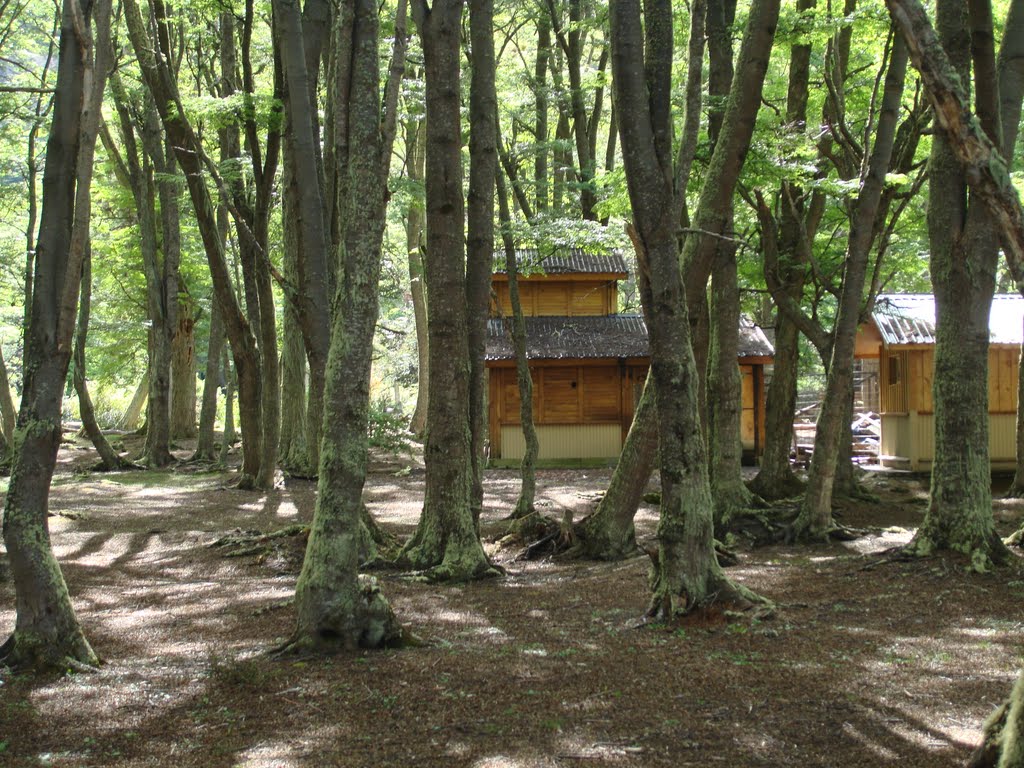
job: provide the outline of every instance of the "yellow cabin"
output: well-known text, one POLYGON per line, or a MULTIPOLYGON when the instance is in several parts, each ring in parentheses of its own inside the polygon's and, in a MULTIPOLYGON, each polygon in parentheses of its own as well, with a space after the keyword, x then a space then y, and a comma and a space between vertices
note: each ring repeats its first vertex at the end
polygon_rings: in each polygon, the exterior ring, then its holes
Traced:
MULTIPOLYGON (((881 436, 879 461, 884 466, 921 471, 929 471, 934 457, 934 411, 932 387, 934 375, 935 311, 934 296, 924 294, 894 294, 879 296, 871 317, 857 332, 857 357, 878 360, 880 400, 881 436)), ((989 451, 992 469, 1011 469, 1015 467, 1018 366, 1021 352, 1024 299, 1018 295, 996 295, 993 301, 990 317, 989 380, 989 451)))
MULTIPOLYGON (((647 331, 642 316, 618 314, 618 282, 628 276, 621 252, 597 255, 570 249, 542 259, 535 250, 516 251, 520 265, 544 269, 544 274, 519 277, 521 300, 527 328, 527 352, 534 383, 534 419, 540 444, 540 461, 551 463, 601 463, 616 459, 622 448, 649 366, 647 331)), ((493 277, 494 304, 488 330, 486 364, 489 371, 489 424, 491 464, 517 464, 525 453, 515 361, 508 320, 511 316, 507 274, 498 271, 493 277)), ((745 455, 751 459, 761 454, 764 442, 764 366, 772 360, 773 350, 760 328, 747 320, 741 322, 739 363, 743 377, 742 437, 745 455)))

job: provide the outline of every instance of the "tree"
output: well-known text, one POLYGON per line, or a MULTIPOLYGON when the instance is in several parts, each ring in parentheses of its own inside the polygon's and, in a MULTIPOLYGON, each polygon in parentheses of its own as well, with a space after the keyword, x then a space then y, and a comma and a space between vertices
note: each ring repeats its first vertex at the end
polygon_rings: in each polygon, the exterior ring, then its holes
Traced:
POLYGON ((497 166, 497 98, 495 88, 495 66, 493 16, 493 0, 470 0, 470 138, 469 148, 470 168, 467 201, 467 240, 466 295, 469 359, 469 413, 472 472, 470 505, 477 529, 483 505, 483 477, 487 420, 487 371, 484 363, 490 302, 494 249, 494 195, 497 166))
POLYGON ((4 512, 3 534, 15 586, 17 615, 14 632, 0 648, 0 661, 11 666, 61 669, 95 666, 99 661, 79 626, 65 581, 51 547, 47 520, 49 491, 60 441, 61 398, 70 360, 82 266, 88 244, 92 169, 104 86, 109 65, 110 4, 105 0, 63 4, 57 80, 43 179, 43 197, 29 320, 25 335, 25 378, 17 427, 14 434, 15 456, 4 512))
MULTIPOLYGON (((323 413, 323 389, 325 385, 325 369, 331 336, 331 321, 328 298, 335 283, 335 259, 331 257, 331 233, 326 212, 330 199, 323 173, 315 97, 323 30, 296 22, 279 31, 285 77, 284 101, 288 123, 285 145, 286 164, 289 168, 288 211, 294 218, 296 249, 294 256, 298 290, 290 299, 296 302, 295 312, 303 334, 309 370, 309 398, 307 403, 305 445, 309 466, 302 474, 312 474, 312 468, 318 467, 323 413)), ((328 13, 323 2, 306 3, 304 14, 328 13)), ((339 39, 333 55, 344 58, 344 47, 339 39)), ((345 111, 344 101, 333 102, 335 112, 345 111)), ((347 73, 343 69, 337 73, 339 83, 346 81, 347 73)), ((344 149, 334 148, 335 157, 344 157, 344 149)), ((277 12, 279 16, 286 12, 282 6, 277 12)), ((340 169, 344 160, 337 160, 340 169)))
POLYGON ((415 569, 428 571, 428 578, 439 580, 468 580, 495 573, 484 552, 473 520, 471 496, 472 470, 469 411, 469 355, 466 298, 466 278, 459 101, 461 0, 437 0, 429 7, 425 0, 414 0, 411 7, 423 46, 426 89, 426 210, 427 254, 425 276, 430 305, 428 324, 431 386, 429 396, 425 447, 426 481, 424 508, 416 531, 399 555, 399 562, 415 569))
POLYGON ((106 471, 129 468, 131 463, 121 458, 103 434, 96 419, 94 407, 88 390, 86 372, 86 345, 90 314, 92 288, 91 249, 87 243, 82 265, 78 321, 75 333, 73 357, 73 384, 78 396, 80 414, 84 431, 96 449, 100 457, 100 469, 106 471))
MULTIPOLYGON (((662 508, 658 531, 659 546, 649 615, 667 618, 709 603, 748 605, 763 599, 726 578, 717 561, 713 543, 712 502, 699 415, 697 369, 692 350, 686 296, 679 267, 676 234, 680 190, 674 189, 671 131, 672 14, 670 2, 646 2, 641 26, 641 9, 637 0, 615 0, 610 8, 614 99, 619 113, 632 118, 620 121, 620 136, 633 216, 631 231, 639 265, 641 293, 651 346, 651 375, 657 395, 662 486, 662 508)), ((777 2, 755 1, 741 52, 742 66, 760 72, 763 78, 778 16, 777 2)))
MULTIPOLYGON (((936 302, 935 400, 935 450, 929 502, 924 521, 906 551, 921 556, 948 549, 969 557, 973 568, 980 571, 1005 562, 1009 554, 994 529, 988 449, 988 363, 989 319, 1000 239, 1009 257, 1024 262, 1024 228, 1020 205, 1008 176, 1008 162, 1000 152, 1002 116, 1019 115, 1022 93, 1019 77, 997 80, 992 13, 987 3, 943 0, 937 4, 935 33, 919 6, 889 1, 888 6, 903 33, 943 131, 934 138, 931 157, 928 220, 932 277, 936 302), (974 115, 960 84, 974 82, 974 115)), ((1001 55, 1011 60, 1021 57, 1022 42, 1019 23, 1008 25, 1001 55)))
POLYGON ((527 356, 527 341, 526 326, 520 297, 518 275, 519 271, 515 245, 511 229, 511 218, 506 185, 503 175, 497 174, 497 187, 506 273, 508 277, 510 304, 513 316, 505 321, 512 339, 515 361, 520 404, 520 422, 524 437, 525 449, 521 465, 521 484, 519 497, 511 516, 515 519, 527 518, 535 514, 536 480, 536 461, 539 454, 539 441, 533 415, 533 384, 527 356))
MULTIPOLYGON (((346 160, 350 188, 361 192, 348 198, 333 332, 328 356, 324 406, 325 426, 320 454, 317 502, 305 558, 296 589, 297 626, 286 649, 296 651, 311 648, 339 649, 368 648, 400 644, 404 634, 384 597, 373 583, 359 584, 358 569, 362 531, 360 519, 367 458, 367 430, 372 342, 378 311, 378 287, 387 198, 387 174, 395 132, 398 89, 404 69, 405 33, 405 5, 400 1, 396 14, 394 53, 382 105, 378 59, 378 8, 374 0, 346 0, 334 20, 335 37, 345 35, 351 42, 346 70, 350 79, 347 102, 334 105, 346 111, 350 146, 360 148, 346 160)), ((274 0, 283 41, 297 41, 298 8, 292 0, 274 0)), ((285 50, 284 56, 295 56, 294 48, 285 50)))
MULTIPOLYGON (((169 68, 170 52, 165 32, 167 23, 164 5, 158 0, 151 5, 158 32, 156 42, 149 36, 137 0, 126 0, 124 7, 127 30, 146 86, 150 93, 187 184, 219 305, 222 312, 238 381, 240 422, 245 439, 243 443, 243 460, 239 484, 240 488, 267 487, 273 483, 275 467, 264 467, 262 370, 261 351, 249 320, 243 312, 235 293, 210 193, 206 185, 206 172, 213 169, 188 118, 180 97, 176 74, 169 68)), ((237 226, 251 247, 256 237, 240 218, 236 208, 232 212, 237 226)), ((230 195, 217 175, 222 198, 230 199, 230 195)), ((267 254, 253 246, 254 255, 263 260, 267 254)))
POLYGON ((850 404, 853 397, 853 366, 856 335, 861 317, 861 306, 872 244, 879 229, 877 219, 887 172, 895 144, 907 63, 907 49, 900 38, 893 41, 887 67, 875 140, 854 207, 848 241, 842 292, 831 345, 832 357, 828 372, 825 397, 819 417, 814 456, 805 497, 795 527, 796 534, 816 538, 826 537, 834 526, 831 513, 832 489, 842 441, 848 437, 843 422, 849 423, 850 404))

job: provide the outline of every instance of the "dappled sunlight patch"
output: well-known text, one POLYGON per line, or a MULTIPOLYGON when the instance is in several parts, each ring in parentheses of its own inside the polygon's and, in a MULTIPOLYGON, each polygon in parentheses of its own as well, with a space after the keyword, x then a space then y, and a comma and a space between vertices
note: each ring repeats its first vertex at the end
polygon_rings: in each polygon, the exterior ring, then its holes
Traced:
POLYGON ((235 755, 233 765, 237 768, 292 768, 302 764, 302 754, 293 744, 275 742, 268 744, 262 744, 243 750, 235 755))
MULTIPOLYGON (((557 740, 555 747, 555 757, 564 760, 585 760, 588 764, 619 763, 631 758, 637 758, 643 755, 644 751, 643 747, 623 741, 598 741, 575 734, 563 734, 557 740)), ((559 731, 563 730, 558 723, 550 723, 552 729, 559 731)))

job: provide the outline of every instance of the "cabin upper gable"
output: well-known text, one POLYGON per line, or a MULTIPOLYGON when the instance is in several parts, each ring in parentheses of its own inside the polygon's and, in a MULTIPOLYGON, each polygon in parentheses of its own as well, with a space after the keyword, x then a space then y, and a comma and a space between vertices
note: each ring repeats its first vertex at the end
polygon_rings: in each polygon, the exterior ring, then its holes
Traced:
MULTIPOLYGON (((530 317, 580 317, 609 315, 618 313, 618 282, 629 277, 625 261, 620 251, 597 254, 576 249, 547 253, 534 249, 520 249, 515 252, 519 268, 518 282, 523 315, 530 317)), ((497 252, 495 260, 497 267, 492 277, 494 297, 491 308, 492 316, 510 316, 512 312, 503 252, 497 252)))

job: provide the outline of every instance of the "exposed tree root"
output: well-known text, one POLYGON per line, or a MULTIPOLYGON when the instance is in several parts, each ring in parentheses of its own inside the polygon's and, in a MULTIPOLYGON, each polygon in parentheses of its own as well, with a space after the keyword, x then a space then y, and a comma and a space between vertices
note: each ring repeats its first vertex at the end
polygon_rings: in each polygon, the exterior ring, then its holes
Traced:
POLYGON ((444 583, 456 583, 474 581, 490 578, 496 578, 506 575, 506 571, 498 565, 485 561, 474 568, 469 569, 447 562, 443 562, 428 569, 409 572, 409 580, 429 584, 444 583))
POLYGON ((761 472, 748 484, 748 488, 754 493, 767 501, 778 501, 795 497, 803 493, 805 489, 805 482, 790 470, 780 478, 764 479, 761 472))
POLYGON ((982 741, 973 754, 968 764, 968 768, 1021 768, 1024 764, 1024 672, 1021 672, 1012 690, 1010 697, 999 706, 985 722, 982 741))
POLYGON ((90 472, 102 473, 118 471, 135 471, 147 469, 145 466, 137 462, 126 459, 119 459, 119 462, 114 466, 109 466, 102 460, 89 467, 90 472))
POLYGON ((289 640, 270 651, 270 655, 277 658, 330 654, 361 649, 403 648, 424 645, 421 640, 400 624, 389 603, 381 591, 375 578, 360 577, 359 586, 351 615, 342 616, 330 615, 313 627, 304 627, 300 625, 289 640))
POLYGON ((986 573, 996 568, 1008 565, 1016 560, 1003 541, 994 531, 985 540, 957 543, 942 539, 922 528, 903 549, 908 557, 929 557, 945 552, 957 553, 969 559, 969 570, 979 573, 986 573))
MULTIPOLYGON (((768 619, 775 615, 775 607, 772 602, 738 583, 724 577, 719 578, 703 596, 695 597, 682 590, 678 592, 668 589, 654 577, 652 597, 645 615, 650 620, 669 622, 698 611, 720 611, 725 614, 740 614, 758 619, 768 619)), ((651 557, 655 564, 652 576, 658 572, 656 555, 651 557)))
POLYGON ((1008 547, 1014 546, 1012 547, 1024 548, 1024 527, 1022 527, 1008 537, 1003 540, 1004 545, 1008 547))
POLYGON ((98 671, 100 661, 81 632, 77 630, 73 636, 61 642, 52 642, 40 637, 30 637, 16 630, 0 647, 0 666, 5 666, 15 671, 26 671, 45 672, 49 671, 86 673, 98 671))

